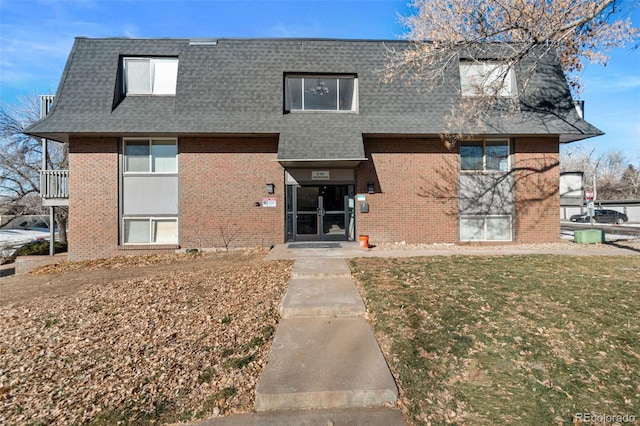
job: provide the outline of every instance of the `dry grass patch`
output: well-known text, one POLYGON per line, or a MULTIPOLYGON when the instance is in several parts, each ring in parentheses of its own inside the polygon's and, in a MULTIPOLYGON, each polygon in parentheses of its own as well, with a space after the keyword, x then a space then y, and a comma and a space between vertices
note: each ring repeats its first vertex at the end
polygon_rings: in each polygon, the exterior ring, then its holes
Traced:
POLYGON ((363 290, 376 331, 401 389, 401 400, 410 419, 417 424, 572 424, 576 413, 640 416, 640 256, 590 257, 524 255, 520 256, 464 256, 397 259, 356 259, 349 263, 363 290))
POLYGON ((164 271, 160 274, 86 287, 71 295, 50 299, 38 297, 31 303, 5 306, 0 313, 0 424, 142 424, 187 421, 219 414, 229 414, 252 409, 255 387, 266 358, 278 318, 278 307, 290 277, 291 262, 264 262, 261 255, 223 255, 218 262, 208 262, 208 269, 164 271))

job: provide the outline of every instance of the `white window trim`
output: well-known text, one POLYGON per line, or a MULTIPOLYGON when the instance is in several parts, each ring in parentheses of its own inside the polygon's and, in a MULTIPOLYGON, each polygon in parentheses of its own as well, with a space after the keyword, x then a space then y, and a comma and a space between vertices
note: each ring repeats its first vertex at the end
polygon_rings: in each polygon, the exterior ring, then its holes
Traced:
MULTIPOLYGON (((339 75, 331 74, 311 75, 285 74, 285 81, 284 90, 287 90, 286 80, 289 78, 298 78, 302 79, 301 103, 302 109, 297 109, 285 108, 285 112, 297 114, 302 113, 331 113, 350 114, 357 113, 359 109, 359 99, 358 90, 359 92, 358 78, 355 74, 339 75), (338 82, 336 94, 336 104, 337 106, 335 110, 309 109, 304 109, 304 96, 305 98, 304 83, 304 79, 342 79, 352 79, 354 83, 352 105, 352 109, 348 110, 340 110, 339 107, 339 82, 338 82)), ((288 95, 285 92, 285 97, 288 95)))
POLYGON ((474 140, 464 141, 460 143, 460 147, 465 143, 482 143, 482 170, 468 170, 462 168, 462 155, 463 154, 459 153, 460 160, 459 161, 459 171, 462 173, 508 173, 511 171, 512 163, 512 157, 511 140, 507 138, 508 139, 480 139, 474 140), (506 143, 508 151, 507 160, 507 170, 505 171, 491 169, 487 169, 487 162, 486 149, 487 143, 492 143, 499 142, 506 143))
POLYGON ((173 245, 178 245, 180 240, 179 233, 179 218, 174 216, 126 216, 122 218, 121 229, 122 235, 121 239, 124 246, 147 246, 152 245, 156 246, 173 245), (149 242, 135 243, 131 243, 125 242, 125 222, 128 220, 149 220, 149 242), (153 221, 168 221, 171 220, 176 222, 176 242, 151 242, 153 230, 153 221))
POLYGON ((122 68, 123 72, 122 81, 123 94, 126 96, 175 96, 177 89, 177 76, 179 64, 179 61, 177 57, 122 57, 122 68), (127 86, 127 62, 130 60, 145 60, 149 61, 149 75, 150 79, 149 84, 149 93, 129 93, 127 86), (155 64, 159 62, 175 62, 176 66, 176 81, 174 82, 173 91, 168 93, 154 93, 154 89, 153 84, 155 80, 155 64))
POLYGON ((130 138, 123 138, 122 143, 122 148, 123 162, 122 166, 123 174, 128 175, 175 175, 179 173, 179 153, 178 138, 154 137, 132 137, 130 138), (176 148, 176 167, 175 171, 169 172, 158 172, 152 171, 152 161, 153 157, 151 153, 152 141, 175 142, 176 148), (148 157, 149 161, 149 171, 126 171, 126 143, 132 141, 149 141, 149 153, 148 157))
MULTIPOLYGON (((512 67, 508 69, 498 92, 494 94, 489 92, 489 86, 497 79, 492 75, 494 71, 508 66, 498 61, 483 61, 461 60, 459 64, 459 70, 461 94, 464 97, 496 96, 503 98, 512 98, 516 97, 518 92, 515 71, 512 67), (465 85, 463 81, 471 69, 482 67, 482 71, 478 75, 482 77, 483 81, 476 83, 478 87, 472 84, 468 85, 471 90, 465 90, 465 85), (478 93, 478 88, 482 88, 482 93, 478 93)), ((497 71, 501 75, 504 71, 497 71)))
POLYGON ((460 242, 471 242, 475 241, 492 242, 509 242, 513 241, 513 215, 460 215, 459 219, 459 235, 462 235, 461 227, 462 219, 483 219, 484 223, 483 232, 483 239, 468 239, 464 240, 460 237, 460 242), (510 238, 506 239, 486 239, 487 231, 487 218, 509 218, 509 230, 510 238))

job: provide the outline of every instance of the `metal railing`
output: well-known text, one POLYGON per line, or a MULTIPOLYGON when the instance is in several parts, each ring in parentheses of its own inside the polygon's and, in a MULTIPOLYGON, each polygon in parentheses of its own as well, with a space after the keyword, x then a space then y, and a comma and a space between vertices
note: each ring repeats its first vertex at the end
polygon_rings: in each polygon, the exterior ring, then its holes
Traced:
POLYGON ((68 198, 69 196, 69 170, 40 170, 40 194, 43 199, 68 198))

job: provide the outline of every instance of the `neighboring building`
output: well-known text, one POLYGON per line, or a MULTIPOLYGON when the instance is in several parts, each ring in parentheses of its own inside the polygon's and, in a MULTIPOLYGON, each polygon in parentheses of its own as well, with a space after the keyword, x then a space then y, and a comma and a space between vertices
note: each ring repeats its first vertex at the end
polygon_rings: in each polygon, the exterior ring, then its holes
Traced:
MULTIPOLYGON (((381 82, 379 70, 385 65, 385 45, 404 50, 409 42, 283 39, 197 40, 169 39, 76 39, 49 115, 28 129, 28 134, 69 143, 69 259, 107 257, 133 250, 140 252, 231 246, 267 246, 290 241, 355 240, 359 234, 368 234, 372 243, 405 241, 409 243, 503 242, 533 243, 559 241, 559 144, 602 134, 578 115, 556 56, 547 55, 530 81, 529 96, 518 92, 521 77, 512 73, 500 95, 518 99, 522 108, 508 120, 496 116, 490 132, 477 130, 450 152, 440 139, 453 101, 476 94, 470 89, 477 64, 461 61, 438 89, 427 93, 421 83, 381 82)), ((483 67, 499 67, 489 60, 483 67)))

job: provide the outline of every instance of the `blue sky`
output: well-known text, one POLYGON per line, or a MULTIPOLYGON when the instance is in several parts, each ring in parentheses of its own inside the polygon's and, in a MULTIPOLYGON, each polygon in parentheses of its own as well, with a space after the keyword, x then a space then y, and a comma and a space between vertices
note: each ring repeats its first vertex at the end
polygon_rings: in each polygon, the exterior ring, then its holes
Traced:
MULTIPOLYGON (((409 13, 407 0, 260 0, 43 0, 0 0, 0 101, 3 106, 17 103, 20 96, 55 92, 75 36, 100 37, 182 37, 187 38, 210 37, 300 37, 367 39, 396 39, 405 32, 397 16, 409 13)), ((630 161, 640 165, 640 50, 618 49, 612 52, 609 66, 589 65, 582 75, 585 88, 580 97, 585 101, 586 119, 605 132, 604 136, 581 142, 585 149, 596 149, 599 154, 613 149, 623 151, 630 161)), ((630 16, 634 24, 640 27, 640 9, 636 8, 630 16)))

